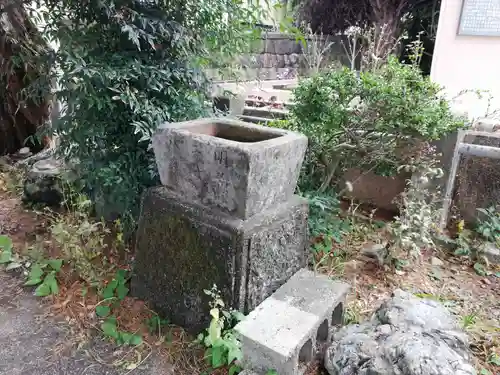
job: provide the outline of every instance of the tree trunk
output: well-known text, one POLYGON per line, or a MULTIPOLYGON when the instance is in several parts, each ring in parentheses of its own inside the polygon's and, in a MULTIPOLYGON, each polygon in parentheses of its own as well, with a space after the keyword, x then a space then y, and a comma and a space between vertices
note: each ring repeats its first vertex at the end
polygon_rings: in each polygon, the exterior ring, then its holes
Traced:
POLYGON ((21 1, 7 0, 0 0, 0 8, 2 12, 0 19, 0 115, 0 155, 16 152, 20 148, 24 146, 26 141, 31 137, 35 144, 28 144, 35 151, 41 148, 40 142, 35 141, 35 134, 48 118, 50 101, 49 68, 48 60, 43 59, 47 56, 48 49, 47 45, 30 19, 21 1))

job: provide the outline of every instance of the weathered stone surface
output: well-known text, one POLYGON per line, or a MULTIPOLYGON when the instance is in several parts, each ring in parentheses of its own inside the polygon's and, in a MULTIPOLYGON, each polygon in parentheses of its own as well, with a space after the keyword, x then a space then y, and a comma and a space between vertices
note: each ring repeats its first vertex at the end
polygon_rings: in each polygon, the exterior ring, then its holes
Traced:
POLYGON ((33 165, 27 174, 24 183, 24 196, 22 200, 33 203, 40 203, 55 206, 60 204, 63 198, 63 192, 61 184, 61 176, 63 172, 63 165, 59 160, 52 158, 40 160, 33 164, 33 165))
POLYGON ((264 301, 242 321, 235 328, 242 344, 243 358, 242 362, 245 367, 264 373, 270 369, 276 370, 278 374, 296 375, 302 373, 305 368, 325 346, 329 339, 330 328, 342 324, 343 318, 343 308, 347 294, 350 289, 348 285, 342 282, 331 280, 328 276, 318 274, 306 269, 301 269, 271 296, 264 301))
POLYGON ((489 262, 497 264, 500 264, 500 250, 496 244, 489 242, 485 242, 479 249, 479 254, 485 257, 489 262))
POLYGON ((361 202, 371 204, 379 208, 391 211, 397 211, 398 209, 395 199, 404 191, 406 184, 406 179, 410 176, 399 175, 390 177, 377 175, 374 173, 355 168, 351 168, 346 171, 343 177, 343 186, 346 182, 350 182, 353 189, 345 193, 348 197, 353 198, 361 202))
POLYGON ((393 297, 384 303, 375 313, 370 321, 357 325, 351 325, 343 328, 334 335, 332 345, 328 348, 325 360, 325 366, 330 375, 472 375, 477 373, 470 362, 471 358, 468 347, 466 334, 459 330, 457 323, 445 307, 435 301, 419 299, 407 292, 396 290, 393 297))
POLYGON ((273 209, 262 212, 246 220, 232 218, 226 215, 218 215, 206 207, 193 203, 182 203, 179 196, 164 187, 149 189, 145 194, 136 242, 136 261, 134 275, 132 279, 132 294, 150 302, 155 310, 168 317, 175 323, 195 331, 202 329, 207 324, 209 299, 202 291, 217 285, 228 305, 245 312, 250 311, 282 285, 299 269, 306 265, 307 255, 307 201, 294 195, 287 203, 277 205, 273 209))
POLYGON ((240 218, 247 218, 288 199, 293 196, 307 145, 307 138, 302 134, 256 125, 234 120, 216 118, 162 125, 153 137, 153 146, 162 184, 178 194, 186 201, 201 204, 240 218))

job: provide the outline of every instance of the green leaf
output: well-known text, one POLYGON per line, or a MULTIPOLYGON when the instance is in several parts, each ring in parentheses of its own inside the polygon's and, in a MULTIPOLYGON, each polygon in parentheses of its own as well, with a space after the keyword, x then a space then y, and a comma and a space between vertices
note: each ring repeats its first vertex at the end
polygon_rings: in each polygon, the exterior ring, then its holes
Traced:
POLYGON ((484 266, 480 263, 475 263, 473 267, 477 274, 481 276, 487 276, 487 272, 484 266))
POLYGON ((488 370, 484 368, 482 368, 480 372, 480 375, 491 375, 491 372, 488 370))
POLYGON ((141 345, 143 343, 143 339, 140 335, 136 334, 133 334, 130 340, 130 345, 137 346, 141 345))
POLYGON ((488 362, 496 366, 500 366, 500 356, 494 353, 489 357, 488 362))
POLYGON ((238 361, 242 360, 242 352, 240 348, 238 347, 234 347, 229 350, 228 355, 227 364, 229 365, 234 361, 238 361))
POLYGON ((49 259, 51 260, 47 260, 47 264, 55 271, 58 272, 60 271, 62 267, 63 261, 62 259, 49 259))
POLYGON ((120 331, 119 333, 119 337, 121 342, 126 345, 129 345, 131 341, 133 334, 126 332, 120 331))
POLYGON ((105 299, 109 299, 114 297, 114 292, 118 285, 118 281, 114 279, 103 289, 102 296, 105 299))
POLYGON ((0 264, 4 264, 9 263, 12 261, 12 254, 10 250, 3 250, 0 255, 0 264))
POLYGON ((266 375, 278 375, 278 374, 276 370, 268 370, 266 373, 266 375))
POLYGON ((127 295, 129 293, 129 289, 125 286, 126 285, 120 284, 116 289, 117 296, 119 300, 123 300, 127 295))
POLYGON ((28 283, 30 280, 41 279, 43 278, 44 272, 41 265, 38 263, 36 263, 32 265, 30 272, 28 276, 28 283))
POLYGON ((5 235, 0 235, 0 250, 2 250, 4 252, 11 252, 13 244, 11 238, 5 235))
POLYGON ((38 279, 31 279, 25 282, 24 285, 27 286, 34 286, 39 284, 42 283, 43 280, 40 278, 36 278, 38 279))
POLYGON ((38 286, 35 291, 35 295, 39 297, 45 297, 50 295, 51 293, 51 289, 50 285, 44 282, 38 286))
POLYGON ((105 336, 107 336, 116 340, 119 338, 119 334, 117 328, 116 322, 116 318, 112 317, 111 317, 101 324, 101 328, 105 336))
POLYGON ((110 315, 111 311, 111 310, 109 306, 102 305, 98 305, 100 306, 96 306, 95 311, 97 316, 102 317, 106 317, 110 315))
POLYGON ((242 369, 241 367, 236 365, 233 365, 229 368, 228 375, 235 375, 242 371, 242 369))
POLYGON ((218 368, 223 366, 224 365, 223 358, 223 348, 220 346, 216 347, 212 347, 211 360, 211 364, 214 368, 218 368))
POLYGON ((50 294, 55 295, 57 295, 59 293, 59 289, 56 277, 56 275, 55 271, 51 271, 44 279, 43 284, 45 284, 49 286, 50 290, 50 294))

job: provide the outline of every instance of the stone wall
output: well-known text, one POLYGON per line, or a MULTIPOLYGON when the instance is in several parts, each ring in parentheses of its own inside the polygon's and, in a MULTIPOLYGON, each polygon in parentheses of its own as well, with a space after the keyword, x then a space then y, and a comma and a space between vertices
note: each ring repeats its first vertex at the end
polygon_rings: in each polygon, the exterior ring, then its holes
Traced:
MULTIPOLYGON (((310 48, 305 48, 301 42, 297 42, 292 35, 278 32, 264 32, 259 40, 255 41, 251 47, 251 53, 240 58, 236 65, 241 65, 237 70, 241 80, 267 79, 271 80, 280 79, 291 79, 296 78, 298 74, 303 75, 308 75, 307 61, 304 56, 312 47, 313 41, 306 38, 306 43, 309 43, 310 48)), ((324 62, 326 64, 329 62, 338 61, 342 64, 347 64, 348 62, 342 43, 342 36, 331 37, 323 38, 319 43, 324 46, 331 42, 333 43, 324 62)), ((213 77, 222 80, 230 80, 230 77, 223 77, 221 73, 214 70, 213 77)))

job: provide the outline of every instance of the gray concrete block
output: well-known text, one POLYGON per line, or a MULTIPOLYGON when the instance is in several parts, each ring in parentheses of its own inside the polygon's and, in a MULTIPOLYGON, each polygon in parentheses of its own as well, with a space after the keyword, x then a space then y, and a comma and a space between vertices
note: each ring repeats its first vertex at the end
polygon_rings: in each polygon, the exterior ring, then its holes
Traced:
POLYGON ((307 263, 308 251, 307 201, 295 195, 287 202, 245 220, 217 214, 208 208, 201 205, 181 201, 179 196, 164 187, 156 187, 145 192, 136 240, 136 256, 131 289, 133 295, 149 302, 154 309, 175 323, 197 333, 206 326, 209 319, 209 299, 204 292, 215 284, 220 289, 226 305, 247 313, 274 292, 307 263))
POLYGON ((198 203, 241 218, 247 218, 291 198, 294 193, 307 145, 307 138, 302 134, 251 124, 236 120, 213 118, 164 125, 159 128, 153 138, 153 146, 162 184, 178 194, 186 201, 198 203))
POLYGON ((293 375, 302 373, 307 364, 313 360, 316 352, 330 340, 331 327, 342 324, 344 303, 350 286, 341 282, 330 280, 326 275, 319 275, 306 269, 301 269, 273 294, 263 302, 235 327, 242 343, 243 359, 244 367, 253 369, 258 372, 274 369, 279 374, 293 375))

